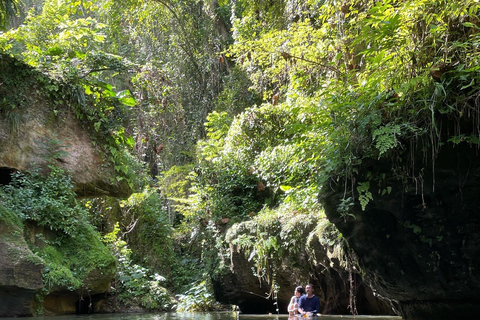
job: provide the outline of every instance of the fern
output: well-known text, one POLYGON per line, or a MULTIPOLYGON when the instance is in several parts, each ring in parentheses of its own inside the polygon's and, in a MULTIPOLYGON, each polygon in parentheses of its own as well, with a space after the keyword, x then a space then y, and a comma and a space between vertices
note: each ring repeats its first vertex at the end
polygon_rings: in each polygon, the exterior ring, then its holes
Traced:
POLYGON ((379 158, 390 149, 395 148, 398 144, 397 136, 401 135, 401 128, 399 124, 388 123, 388 124, 377 129, 373 133, 373 139, 376 143, 375 146, 379 151, 379 158))
POLYGON ((370 186, 370 182, 366 181, 368 182, 360 182, 357 188, 358 194, 359 192, 359 201, 361 205, 362 209, 362 211, 365 211, 366 206, 373 198, 372 194, 369 190, 370 186))

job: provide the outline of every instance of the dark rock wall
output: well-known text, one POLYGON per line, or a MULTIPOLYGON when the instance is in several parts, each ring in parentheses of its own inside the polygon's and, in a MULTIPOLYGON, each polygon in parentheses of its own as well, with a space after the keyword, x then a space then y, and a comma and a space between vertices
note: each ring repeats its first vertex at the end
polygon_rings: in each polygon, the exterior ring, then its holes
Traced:
MULTIPOLYGON (((272 276, 268 282, 266 277, 260 278, 255 275, 256 266, 245 251, 235 245, 230 245, 231 270, 213 280, 216 298, 220 303, 237 305, 242 313, 255 314, 277 313, 286 314, 289 301, 294 293, 295 287, 300 285, 305 287, 309 282, 315 286, 315 293, 321 300, 321 314, 350 314, 350 292, 351 288, 355 301, 358 314, 386 315, 394 315, 390 302, 379 299, 363 281, 361 276, 353 271, 351 283, 349 271, 338 260, 334 252, 334 248, 322 245, 313 230, 314 224, 312 225, 302 230, 304 234, 299 239, 300 250, 291 250, 299 254, 283 253, 282 260, 274 262, 274 258, 270 263, 275 263, 275 282, 279 290, 276 295, 272 293, 271 286, 272 276)), ((250 226, 237 228, 241 232, 252 232, 252 222, 242 223, 250 226)))
MULTIPOLYGON (((373 200, 369 202, 364 211, 358 205, 353 208, 354 217, 340 217, 337 207, 344 193, 343 185, 338 185, 338 189, 325 188, 321 197, 328 217, 341 231, 356 254, 366 282, 381 296, 390 300, 405 319, 436 319, 477 318, 479 304, 480 272, 480 157, 479 149, 465 144, 444 144, 436 154, 417 145, 417 149, 405 151, 404 155, 415 154, 415 168, 411 168, 410 176, 399 177, 394 164, 387 161, 365 161, 358 175, 359 182, 368 171, 370 176, 387 172, 387 179, 380 185, 371 185, 373 200), (392 193, 380 196, 382 188, 392 186, 392 193)), ((402 161, 407 162, 407 155, 402 161)))

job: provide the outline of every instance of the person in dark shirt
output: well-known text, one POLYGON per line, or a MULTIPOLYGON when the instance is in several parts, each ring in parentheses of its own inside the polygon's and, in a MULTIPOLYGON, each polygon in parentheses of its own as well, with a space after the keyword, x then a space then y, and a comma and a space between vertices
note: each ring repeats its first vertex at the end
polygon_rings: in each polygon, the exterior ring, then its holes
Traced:
POLYGON ((312 284, 308 284, 305 288, 306 294, 301 297, 299 301, 299 306, 298 310, 301 315, 313 316, 320 312, 320 302, 319 298, 315 295, 314 294, 314 289, 312 284))

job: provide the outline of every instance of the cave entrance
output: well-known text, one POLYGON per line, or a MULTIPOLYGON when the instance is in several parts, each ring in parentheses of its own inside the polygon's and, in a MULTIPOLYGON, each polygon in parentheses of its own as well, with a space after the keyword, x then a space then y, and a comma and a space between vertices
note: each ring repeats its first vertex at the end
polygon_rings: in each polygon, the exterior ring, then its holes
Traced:
POLYGON ((0 167, 0 185, 8 185, 11 183, 12 179, 11 174, 15 172, 15 169, 10 168, 6 167, 0 167))
POLYGON ((76 303, 76 314, 92 314, 93 312, 93 303, 91 297, 81 297, 76 303))

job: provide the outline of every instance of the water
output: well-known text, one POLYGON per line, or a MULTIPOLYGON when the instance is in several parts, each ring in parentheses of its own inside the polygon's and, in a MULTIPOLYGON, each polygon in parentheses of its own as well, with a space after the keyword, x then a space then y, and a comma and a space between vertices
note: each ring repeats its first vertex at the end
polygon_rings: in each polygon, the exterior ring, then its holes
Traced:
MULTIPOLYGON (((140 313, 118 314, 113 313, 111 314, 74 315, 56 316, 49 316, 26 318, 24 320, 296 320, 299 318, 295 317, 289 318, 289 315, 252 315, 240 314, 237 312, 214 312, 210 313, 150 313, 144 314, 140 313)), ((362 315, 358 316, 344 315, 324 315, 313 318, 315 320, 397 320, 401 320, 401 317, 387 316, 374 316, 362 315)), ((18 318, 0 318, 0 320, 18 320, 18 318)))

